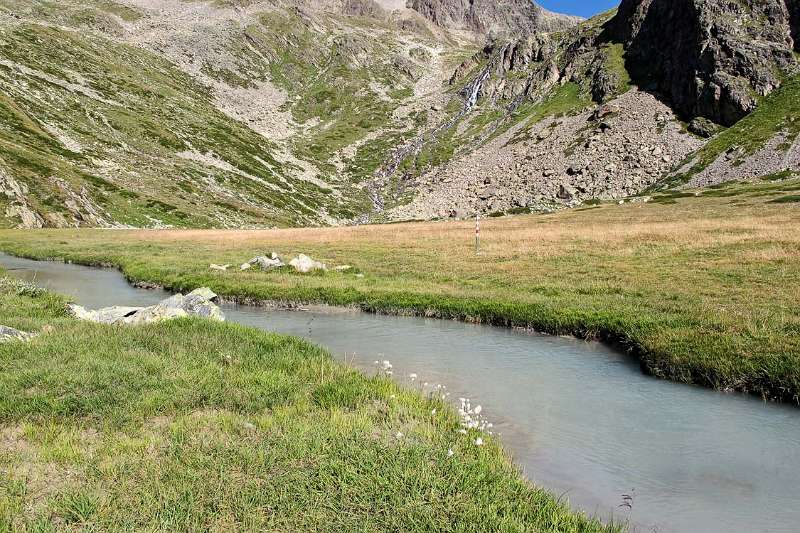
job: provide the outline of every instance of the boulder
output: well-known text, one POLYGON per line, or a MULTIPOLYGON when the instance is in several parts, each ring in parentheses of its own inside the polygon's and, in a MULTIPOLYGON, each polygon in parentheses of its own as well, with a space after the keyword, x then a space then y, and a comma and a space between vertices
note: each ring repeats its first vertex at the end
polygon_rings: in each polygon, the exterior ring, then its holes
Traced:
MULTIPOLYGON (((263 270, 268 270, 285 266, 285 264, 282 260, 279 255, 273 252, 268 256, 257 256, 250 260, 247 264, 254 266, 259 266, 263 270)), ((243 265, 241 270, 246 270, 243 265)))
POLYGON ((703 138, 709 138, 714 136, 719 129, 717 125, 709 119, 702 117, 697 117, 689 123, 688 128, 689 131, 703 138))
POLYGON ((224 315, 217 305, 211 301, 218 297, 214 292, 207 288, 200 288, 185 296, 177 294, 161 302, 157 307, 162 307, 168 309, 178 309, 186 313, 186 316, 196 316, 221 321, 225 320, 224 315))
POLYGON ((82 320, 105 324, 124 324, 133 325, 160 322, 166 320, 191 316, 201 317, 224 322, 225 318, 221 310, 213 301, 218 296, 208 288, 200 288, 185 296, 181 294, 174 295, 162 301, 156 305, 144 308, 115 306, 96 310, 88 310, 83 307, 74 304, 69 306, 70 313, 77 318, 82 320))
POLYGON ((113 324, 123 320, 126 318, 130 317, 143 310, 141 307, 129 307, 115 306, 113 307, 105 308, 94 312, 95 314, 94 322, 106 324, 113 324))
POLYGON ((620 111, 619 107, 614 105, 607 104, 599 106, 597 109, 596 108, 590 117, 590 120, 595 121, 599 121, 604 118, 617 113, 620 111))
POLYGON ((583 173, 583 169, 581 166, 575 165, 570 165, 567 169, 566 171, 567 175, 572 176, 582 175, 583 173))
POLYGON ((185 298, 184 304, 181 308, 191 316, 196 316, 218 321, 225 321, 225 317, 221 310, 217 305, 210 301, 202 298, 196 295, 190 295, 185 298))
POLYGON ((574 200, 578 192, 576 188, 570 185, 566 184, 561 184, 559 191, 557 195, 558 198, 564 200, 574 200))
POLYGON ((194 297, 192 296, 200 297, 208 301, 215 301, 219 296, 210 289, 206 287, 203 287, 196 289, 187 295, 189 297, 194 297))
POLYGON ((171 307, 160 304, 146 308, 131 316, 123 319, 122 323, 130 325, 136 325, 162 322, 166 320, 188 317, 189 313, 182 309, 177 307, 171 307))
POLYGON ((36 336, 36 335, 17 330, 16 329, 4 326, 0 326, 0 343, 4 342, 15 341, 27 341, 31 339, 36 336))
POLYGON ((249 263, 249 262, 241 265, 240 270, 243 271, 249 270, 252 268, 252 264, 249 263))
POLYGON ((326 265, 318 261, 313 260, 312 258, 304 254, 300 254, 298 257, 290 261, 289 265, 293 267, 297 272, 306 273, 316 270, 327 270, 326 265))

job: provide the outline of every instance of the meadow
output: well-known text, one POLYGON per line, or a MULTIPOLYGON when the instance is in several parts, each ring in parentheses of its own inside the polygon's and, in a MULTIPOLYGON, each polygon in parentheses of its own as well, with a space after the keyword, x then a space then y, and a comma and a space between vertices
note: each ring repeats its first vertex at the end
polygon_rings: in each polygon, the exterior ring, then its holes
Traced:
POLYGON ((207 285, 220 294, 242 300, 317 303, 356 306, 367 311, 421 315, 535 329, 543 332, 606 340, 638 357, 645 371, 659 377, 726 390, 737 390, 795 403, 800 402, 800 261, 800 203, 793 201, 800 186, 797 178, 751 184, 735 184, 703 191, 658 194, 649 203, 604 204, 548 214, 483 220, 481 252, 474 253, 474 221, 449 221, 348 227, 246 231, 184 230, 60 230, 29 232, 9 230, 0 232, 0 249, 17 255, 119 267, 131 281, 153 283, 179 291, 207 285), (255 256, 275 251, 287 258, 303 252, 334 266, 351 265, 353 270, 302 275, 288 269, 240 272, 237 266, 255 256), (209 270, 210 263, 234 265, 227 273, 209 270))

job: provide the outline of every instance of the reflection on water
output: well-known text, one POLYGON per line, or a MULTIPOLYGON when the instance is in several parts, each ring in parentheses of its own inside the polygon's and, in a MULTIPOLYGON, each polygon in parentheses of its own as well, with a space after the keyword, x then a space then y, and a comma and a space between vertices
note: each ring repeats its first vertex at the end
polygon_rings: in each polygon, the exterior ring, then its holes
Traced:
MULTIPOLYGON (((752 397, 732 395, 652 379, 641 374, 635 362, 599 344, 497 328, 430 319, 376 316, 354 312, 282 311, 227 304, 224 309, 229 320, 260 328, 309 338, 367 372, 373 372, 374 359, 391 359, 397 378, 417 372, 420 382, 444 383, 455 397, 468 396, 481 403, 517 464, 531 480, 555 493, 566 495, 572 505, 596 514, 632 520, 638 531, 745 532, 800 532, 800 409, 764 403, 752 397)), ((113 305, 149 305, 165 297, 165 293, 131 288, 118 272, 53 263, 39 263, 0 255, 0 264, 16 270, 11 273, 70 296, 89 308, 113 305)))

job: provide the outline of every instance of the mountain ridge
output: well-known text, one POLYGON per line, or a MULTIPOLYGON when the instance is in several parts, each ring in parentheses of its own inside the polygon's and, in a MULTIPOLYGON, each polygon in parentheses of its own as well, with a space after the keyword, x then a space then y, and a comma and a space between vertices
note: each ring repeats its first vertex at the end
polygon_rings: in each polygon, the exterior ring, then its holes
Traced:
MULTIPOLYGON (((797 75, 797 0, 760 0, 756 2, 625 0, 618 10, 584 21, 552 14, 533 3, 511 0, 500 6, 490 2, 451 0, 210 1, 154 0, 67 0, 56 9, 44 0, 24 4, 0 0, 0 107, 7 125, 0 130, 0 209, 3 224, 28 226, 259 227, 334 224, 558 209, 588 201, 621 200, 668 183, 712 184, 737 177, 734 171, 715 172, 707 138, 753 114, 763 100, 797 75), (665 37, 670 27, 691 28, 665 37)), ((722 136, 738 166, 754 158, 747 175, 795 170, 793 106, 784 105, 790 114, 761 113, 771 121, 755 145, 740 150, 732 135, 722 136)))

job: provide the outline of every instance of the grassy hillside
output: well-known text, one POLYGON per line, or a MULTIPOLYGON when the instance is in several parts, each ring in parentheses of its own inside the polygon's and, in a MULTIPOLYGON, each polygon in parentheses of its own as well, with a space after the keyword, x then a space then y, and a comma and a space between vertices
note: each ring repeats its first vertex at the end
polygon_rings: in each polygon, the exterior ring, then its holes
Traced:
POLYGON ((776 149, 784 152, 790 148, 800 133, 800 74, 786 79, 785 83, 773 93, 762 99, 756 110, 731 127, 719 133, 694 155, 684 173, 677 173, 664 183, 665 187, 683 184, 688 181, 695 175, 704 170, 722 155, 729 154, 733 161, 733 166, 741 165, 744 161, 764 147, 779 134, 784 136, 783 141, 776 149))
POLYGON ((726 390, 736 389, 800 404, 800 317, 796 303, 800 297, 795 281, 800 274, 799 180, 792 180, 710 189, 697 196, 693 192, 659 195, 650 203, 599 205, 555 214, 486 220, 482 228, 482 253, 474 255, 473 222, 459 222, 257 232, 109 232, 88 231, 0 232, 0 249, 27 256, 119 265, 132 280, 150 280, 178 290, 207 284, 220 294, 251 298, 355 305, 367 310, 420 314, 534 328, 548 332, 614 340, 640 357, 644 368, 657 376, 726 390), (331 272, 324 275, 300 275, 287 271, 214 273, 207 268, 211 262, 239 264, 260 253, 274 250, 286 255, 305 252, 332 265, 354 265, 354 273, 331 272))
POLYGON ((459 435, 459 419, 452 409, 417 392, 400 389, 387 378, 366 377, 332 360, 328 353, 301 340, 231 325, 198 320, 182 320, 145 327, 119 328, 85 324, 65 316, 62 298, 0 278, 0 323, 31 331, 49 330, 28 344, 0 343, 0 528, 4 531, 258 530, 283 531, 532 531, 585 532, 615 531, 571 512, 550 495, 525 483, 494 440, 476 447, 474 434, 459 435))
POLYGON ((329 193, 312 183, 294 179, 272 156, 274 149, 267 140, 217 110, 208 91, 164 60, 137 48, 116 44, 106 39, 42 25, 20 24, 2 34, 3 60, 0 64, 0 112, 3 118, 0 134, 0 163, 13 177, 29 186, 32 205, 44 212, 52 211, 73 219, 65 203, 65 192, 53 177, 62 178, 73 191, 84 189, 109 220, 132 225, 151 225, 155 219, 165 224, 202 226, 257 223, 294 224, 318 221, 329 193), (198 159, 205 155, 214 163, 211 167, 198 159))
MULTIPOLYGON (((100 225, 222 227, 315 225, 355 217, 373 207, 361 185, 384 161, 392 147, 426 124, 429 102, 416 102, 415 86, 425 76, 436 78, 464 53, 457 45, 437 40, 422 31, 404 31, 386 21, 305 10, 261 7, 251 13, 238 3, 166 3, 167 17, 156 10, 135 9, 107 0, 53 2, 40 0, 24 4, 0 0, 0 119, 0 172, 27 187, 25 206, 43 216, 46 225, 100 225), (438 59, 438 49, 453 55, 438 59), (69 201, 82 195, 77 208, 69 201)), ((435 80, 424 79, 428 91, 446 92, 435 80)), ((22 200, 4 196, 0 208, 22 200)), ((19 216, 2 224, 19 224, 19 216)))

